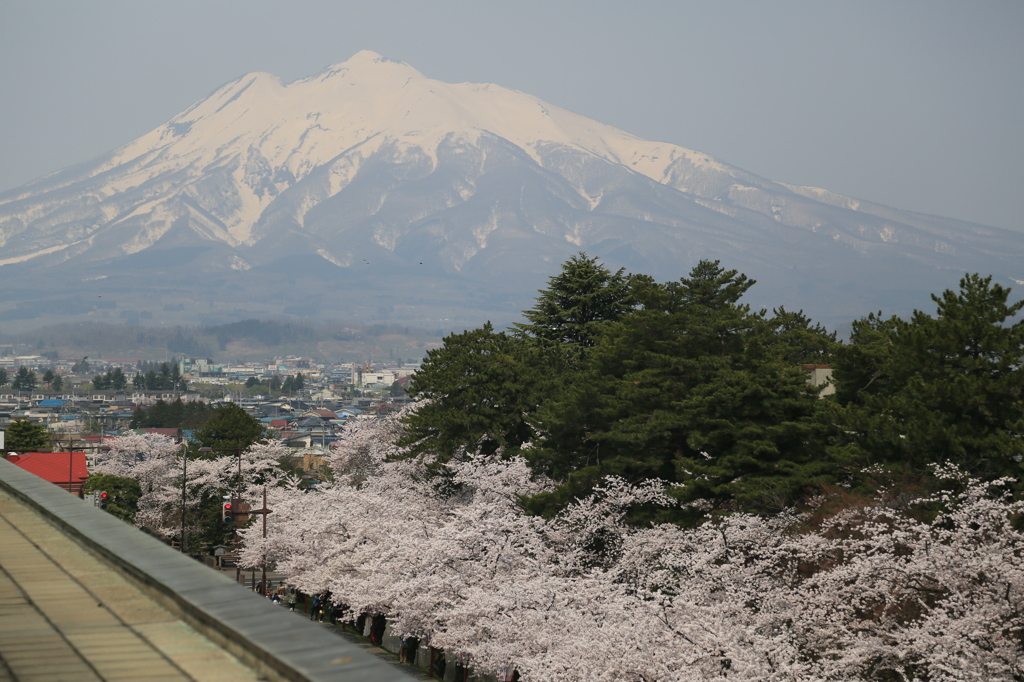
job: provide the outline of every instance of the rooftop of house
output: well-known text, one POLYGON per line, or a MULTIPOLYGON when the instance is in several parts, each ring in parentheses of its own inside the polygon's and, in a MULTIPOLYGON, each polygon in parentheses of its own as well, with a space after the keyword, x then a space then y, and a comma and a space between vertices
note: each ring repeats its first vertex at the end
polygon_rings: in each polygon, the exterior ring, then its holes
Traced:
POLYGON ((51 483, 58 484, 77 483, 87 478, 88 472, 85 453, 79 452, 29 452, 7 456, 7 461, 51 483))

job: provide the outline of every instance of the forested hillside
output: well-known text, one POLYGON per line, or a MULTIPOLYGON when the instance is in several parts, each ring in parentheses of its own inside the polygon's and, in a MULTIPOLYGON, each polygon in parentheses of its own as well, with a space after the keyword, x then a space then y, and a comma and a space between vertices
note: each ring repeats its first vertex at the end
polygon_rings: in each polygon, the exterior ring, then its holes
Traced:
POLYGON ((337 362, 421 358, 426 349, 439 345, 443 330, 428 330, 402 325, 363 325, 332 321, 319 322, 251 319, 217 325, 191 326, 153 326, 91 322, 64 323, 47 326, 30 332, 4 333, 0 326, 0 353, 43 354, 56 358, 105 357, 136 357, 144 359, 161 359, 172 356, 210 357, 222 362, 253 360, 276 356, 296 355, 337 362))

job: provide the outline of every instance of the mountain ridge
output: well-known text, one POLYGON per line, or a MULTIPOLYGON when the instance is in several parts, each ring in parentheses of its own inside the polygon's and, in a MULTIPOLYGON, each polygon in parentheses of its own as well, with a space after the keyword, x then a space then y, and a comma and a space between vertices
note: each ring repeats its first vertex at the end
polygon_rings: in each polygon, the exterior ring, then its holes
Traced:
MULTIPOLYGON (((764 282, 764 300, 838 321, 895 302, 898 313, 925 290, 935 291, 966 271, 994 272, 1001 280, 1024 281, 1024 234, 895 209, 821 189, 783 184, 729 165, 708 154, 669 143, 648 141, 517 91, 490 84, 448 84, 425 77, 409 65, 363 51, 310 77, 286 83, 271 74, 253 72, 228 82, 155 129, 93 161, 46 176, 0 195, 0 282, 106 290, 139 274, 163 278, 141 286, 150 296, 202 300, 213 285, 227 298, 212 305, 229 317, 257 312, 236 288, 260 295, 299 285, 321 300, 339 290, 361 290, 359 306, 322 300, 304 313, 366 316, 363 321, 395 318, 396 304, 416 324, 493 316, 512 320, 561 261, 581 249, 619 266, 669 279, 680 277, 700 258, 715 258, 764 282), (321 282, 305 276, 257 279, 279 259, 320 258, 321 282), (393 273, 385 284, 375 279, 378 267, 393 273)), ((121 292, 124 306, 142 304, 121 292)))

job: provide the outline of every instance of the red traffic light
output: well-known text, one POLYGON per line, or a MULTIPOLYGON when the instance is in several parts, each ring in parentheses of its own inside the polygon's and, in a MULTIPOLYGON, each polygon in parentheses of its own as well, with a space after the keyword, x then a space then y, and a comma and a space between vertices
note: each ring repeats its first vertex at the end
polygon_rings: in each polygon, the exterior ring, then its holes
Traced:
POLYGON ((108 497, 108 493, 106 492, 101 492, 100 497, 100 499, 105 501, 108 497))
POLYGON ((224 506, 225 510, 230 510, 232 506, 230 503, 225 503, 224 506))

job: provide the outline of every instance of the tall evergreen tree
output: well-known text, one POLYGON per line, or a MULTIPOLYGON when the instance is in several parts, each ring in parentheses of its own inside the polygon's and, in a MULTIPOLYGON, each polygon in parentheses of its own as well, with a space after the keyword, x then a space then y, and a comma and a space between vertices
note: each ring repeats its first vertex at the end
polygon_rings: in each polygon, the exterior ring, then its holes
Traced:
POLYGON ((44 450, 49 448, 49 433, 46 428, 41 425, 23 419, 13 421, 6 427, 5 440, 5 449, 9 452, 16 452, 20 453, 44 450))
POLYGON ((120 366, 107 371, 107 378, 109 388, 116 390, 124 390, 128 384, 128 380, 120 366))
POLYGON ((243 450, 264 437, 266 431, 260 422, 234 403, 228 403, 217 408, 203 426, 194 432, 193 439, 200 447, 208 447, 215 450, 214 456, 223 456, 224 452, 236 452, 239 448, 243 450))
POLYGON ((441 462, 447 461, 463 448, 491 454, 501 448, 516 448, 533 438, 534 433, 527 421, 528 415, 536 410, 541 397, 536 393, 537 373, 530 344, 495 330, 489 322, 482 328, 445 337, 441 348, 428 351, 426 359, 412 380, 409 395, 426 402, 406 421, 407 432, 400 444, 410 448, 410 454, 441 462))
POLYGON ((26 367, 22 366, 19 369, 11 383, 13 388, 17 390, 23 390, 30 391, 36 388, 38 382, 37 375, 26 367))
MULTIPOLYGON (((706 499, 715 504, 754 510, 776 508, 794 502, 805 486, 828 479, 829 464, 820 457, 828 429, 818 418, 817 391, 808 385, 806 372, 792 361, 796 346, 791 329, 814 335, 804 319, 766 319, 763 311, 754 313, 739 300, 754 282, 743 275, 722 269, 717 262, 701 261, 687 278, 660 286, 650 281, 634 288, 642 309, 608 325, 591 354, 590 367, 563 397, 548 402, 538 415, 539 428, 548 436, 536 457, 544 459, 550 474, 565 481, 558 491, 534 499, 534 510, 550 511, 585 493, 602 477, 613 474, 635 481, 654 477, 674 483, 674 493, 683 500, 706 499)), ((819 344, 827 347, 828 334, 819 344)))
POLYGON ((581 252, 562 265, 561 273, 549 278, 548 286, 540 291, 534 307, 522 313, 528 322, 514 325, 517 334, 560 349, 576 362, 580 361, 595 344, 603 322, 615 321, 633 309, 633 298, 630 278, 621 269, 614 273, 581 252))
POLYGON ((981 476, 1021 475, 1020 457, 1024 457, 1024 320, 1011 321, 1024 307, 1024 301, 1009 303, 1010 289, 992 283, 990 278, 972 274, 960 279, 959 290, 931 296, 936 305, 935 317, 916 310, 909 320, 872 314, 854 323, 850 343, 839 350, 834 369, 838 406, 835 417, 847 436, 840 445, 857 450, 865 462, 888 462, 907 466, 922 472, 928 463, 951 461, 981 476))

